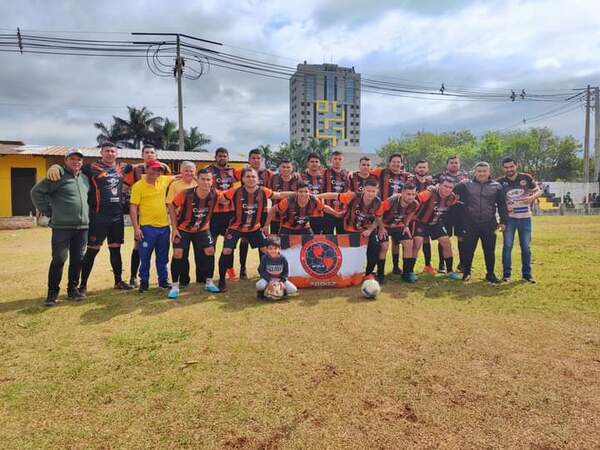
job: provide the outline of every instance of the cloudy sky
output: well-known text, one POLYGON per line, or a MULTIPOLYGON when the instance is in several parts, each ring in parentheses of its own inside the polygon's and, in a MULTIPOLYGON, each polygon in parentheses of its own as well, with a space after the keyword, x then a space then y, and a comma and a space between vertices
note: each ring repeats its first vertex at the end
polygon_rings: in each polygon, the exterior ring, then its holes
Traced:
MULTIPOLYGON (((538 1, 396 0, 310 0, 262 1, 254 0, 118 1, 106 0, 101 2, 21 0, 0 2, 0 33, 13 32, 18 25, 22 30, 52 32, 54 37, 65 31, 84 32, 75 37, 95 39, 128 39, 126 34, 95 34, 89 32, 116 32, 147 31, 180 32, 222 42, 226 51, 290 66, 305 60, 311 63, 333 62, 354 68, 364 76, 478 88, 542 90, 569 89, 600 83, 600 32, 597 3, 593 0, 538 1)), ((96 121, 110 122, 111 115, 126 115, 126 105, 149 107, 155 114, 177 119, 175 80, 152 76, 142 59, 130 60, 73 56, 24 55, 0 53, 0 140, 21 140, 34 145, 94 145, 97 133, 92 124, 96 121)), ((196 81, 184 82, 185 126, 194 125, 212 138, 211 148, 223 145, 240 152, 262 143, 277 144, 288 139, 288 82, 212 68, 209 74, 196 81)), ((485 103, 440 101, 401 98, 362 93, 362 149, 373 151, 389 138, 420 130, 441 131, 468 128, 479 134, 490 129, 500 129, 553 108, 555 104, 527 102, 485 103)), ((579 138, 583 135, 583 109, 535 125, 552 126, 560 135, 571 134, 579 138)))

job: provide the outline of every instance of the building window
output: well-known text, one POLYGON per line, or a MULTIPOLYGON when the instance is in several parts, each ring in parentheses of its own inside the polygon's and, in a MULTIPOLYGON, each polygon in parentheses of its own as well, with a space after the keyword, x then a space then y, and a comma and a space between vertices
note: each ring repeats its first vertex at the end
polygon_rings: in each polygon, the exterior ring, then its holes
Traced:
POLYGON ((353 79, 346 79, 345 82, 345 102, 349 103, 353 103, 355 98, 354 94, 355 84, 355 80, 353 79))
POLYGON ((308 107, 308 102, 316 100, 315 99, 316 95, 315 91, 316 81, 316 76, 314 75, 305 75, 305 98, 307 101, 307 105, 308 107))
POLYGON ((325 90, 324 94, 325 100, 334 101, 336 98, 335 87, 336 83, 335 78, 334 76, 326 76, 325 78, 324 89, 325 90))

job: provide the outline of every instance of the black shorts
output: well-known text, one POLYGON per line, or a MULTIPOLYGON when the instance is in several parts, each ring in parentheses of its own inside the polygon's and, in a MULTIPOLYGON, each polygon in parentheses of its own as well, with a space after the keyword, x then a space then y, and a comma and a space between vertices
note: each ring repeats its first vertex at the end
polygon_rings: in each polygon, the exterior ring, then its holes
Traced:
POLYGON ((233 217, 233 211, 228 212, 221 212, 213 213, 210 223, 210 234, 215 238, 220 235, 225 236, 230 222, 233 217))
POLYGON ((108 244, 124 244, 124 220, 122 215, 112 217, 107 219, 96 215, 90 215, 90 220, 88 238, 88 246, 99 246, 103 244, 104 240, 107 240, 108 244))
POLYGON ((225 235, 225 240, 223 246, 225 248, 233 249, 236 247, 238 240, 245 239, 249 243, 252 248, 260 248, 266 246, 266 238, 264 234, 260 229, 256 231, 250 232, 243 232, 236 230, 228 229, 225 235))
POLYGON ((270 233, 274 235, 276 235, 280 233, 280 221, 272 221, 270 225, 270 233))
POLYGON ((314 234, 311 228, 307 228, 295 230, 289 228, 281 227, 279 231, 280 236, 281 235, 312 235, 314 234))
POLYGON ((262 215, 261 213, 261 218, 260 222, 261 228, 264 227, 265 223, 266 223, 267 215, 268 215, 267 211, 263 211, 262 215))
POLYGON ((412 236, 410 236, 404 233, 404 229, 386 229, 386 230, 388 234, 388 238, 391 238, 393 243, 399 243, 399 242, 412 239, 412 236))
POLYGON ((322 228, 323 234, 334 234, 334 232, 337 234, 344 234, 344 221, 343 217, 337 217, 333 215, 328 214, 324 214, 323 219, 323 223, 322 228))
POLYGON ((320 216, 322 217, 311 217, 310 219, 311 229, 313 230, 314 234, 323 234, 324 224, 324 217, 320 216))
POLYGON ((438 223, 429 225, 418 222, 415 226, 415 231, 414 235, 420 237, 429 237, 433 240, 437 240, 441 237, 448 236, 448 233, 443 223, 438 223))
POLYGON ((181 239, 173 243, 173 249, 183 249, 184 253, 190 247, 190 243, 193 243, 194 247, 202 248, 213 247, 215 243, 210 231, 202 231, 194 233, 179 230, 180 236, 181 234, 181 239))

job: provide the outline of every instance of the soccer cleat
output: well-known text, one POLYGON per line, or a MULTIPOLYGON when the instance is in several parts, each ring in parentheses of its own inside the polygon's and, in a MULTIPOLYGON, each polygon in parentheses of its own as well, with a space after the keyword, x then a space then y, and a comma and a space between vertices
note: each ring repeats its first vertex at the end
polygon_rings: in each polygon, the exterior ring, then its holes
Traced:
POLYGON ((148 282, 140 281, 138 292, 139 290, 139 293, 142 293, 148 290, 149 289, 149 285, 148 282))
POLYGON ((423 273, 426 273, 434 275, 437 273, 434 267, 430 265, 425 265, 423 269, 423 273))
POLYGON ((131 277, 129 281, 129 285, 133 288, 137 288, 138 286, 137 279, 135 277, 131 277))
POLYGON ((402 275, 402 269, 398 267, 394 267, 392 273, 392 274, 397 275, 402 275))
POLYGON ((44 306, 50 307, 55 306, 57 301, 59 291, 49 290, 47 296, 46 300, 44 302, 44 306))
POLYGON ((163 281, 159 281, 159 287, 165 289, 170 289, 172 287, 171 285, 168 281, 164 280, 163 281))
POLYGON ((485 278, 485 280, 491 284, 499 284, 500 282, 500 280, 494 275, 496 274, 487 274, 485 278))
POLYGON ((536 284, 536 281, 531 277, 523 277, 523 280, 527 282, 532 284, 536 284))
POLYGON ((439 266, 438 264, 438 268, 437 272, 440 273, 446 273, 446 269, 445 264, 444 262, 440 262, 439 266))
POLYGON ((460 280, 461 278, 460 274, 459 274, 456 272, 450 272, 448 275, 448 277, 452 280, 460 280))
POLYGON ((220 293, 226 292, 227 290, 227 286, 225 280, 220 280, 218 284, 218 288, 220 293))
POLYGON ((219 293, 220 291, 218 287, 216 286, 212 280, 207 280, 205 287, 206 291, 210 292, 211 293, 219 293))
POLYGON ((121 280, 121 281, 116 282, 114 286, 114 289, 121 290, 131 290, 135 288, 131 285, 121 280))
POLYGON ((505 276, 502 278, 502 282, 506 283, 510 282, 510 278, 509 276, 505 276))
POLYGON ((167 297, 170 299, 177 299, 177 298, 179 294, 179 289, 175 288, 171 288, 168 293, 167 297))
POLYGON ((241 280, 247 280, 248 278, 245 267, 240 269, 239 278, 241 280))
POLYGON ((418 281, 418 278, 415 272, 411 272, 408 274, 410 278, 412 283, 414 283, 418 281))
POLYGON ((416 276, 413 278, 411 275, 411 273, 404 273, 401 278, 404 282, 411 283, 415 283, 416 281, 416 276))
POLYGON ((378 282, 380 283, 378 284, 385 284, 385 275, 377 275, 377 277, 376 277, 378 282))
POLYGON ((78 288, 79 293, 85 296, 87 296, 87 286, 85 285, 80 285, 78 288))
POLYGON ((227 269, 227 278, 230 280, 235 280, 237 279, 237 275, 234 268, 231 268, 227 269))
POLYGON ((86 295, 81 293, 77 288, 70 288, 67 293, 67 297, 72 300, 79 301, 84 300, 82 299, 86 297, 86 295))
POLYGON ((464 282, 469 282, 471 279, 471 274, 469 273, 463 273, 462 280, 464 282))

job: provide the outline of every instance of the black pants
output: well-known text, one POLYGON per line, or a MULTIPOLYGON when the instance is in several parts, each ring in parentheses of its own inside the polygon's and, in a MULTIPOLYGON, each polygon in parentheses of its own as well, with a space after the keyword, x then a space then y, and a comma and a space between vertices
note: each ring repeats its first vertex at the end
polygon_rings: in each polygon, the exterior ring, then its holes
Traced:
POLYGON ((478 241, 481 240, 484 256, 487 274, 493 274, 495 266, 496 229, 497 223, 490 223, 488 224, 471 224, 466 230, 464 237, 464 251, 463 272, 470 274, 474 255, 478 241))
POLYGON ((58 291, 62 277, 63 268, 68 256, 69 257, 68 278, 68 288, 75 288, 79 283, 80 272, 88 238, 88 229, 52 229, 52 237, 51 241, 52 251, 52 258, 49 269, 48 278, 48 289, 52 291, 58 291))

